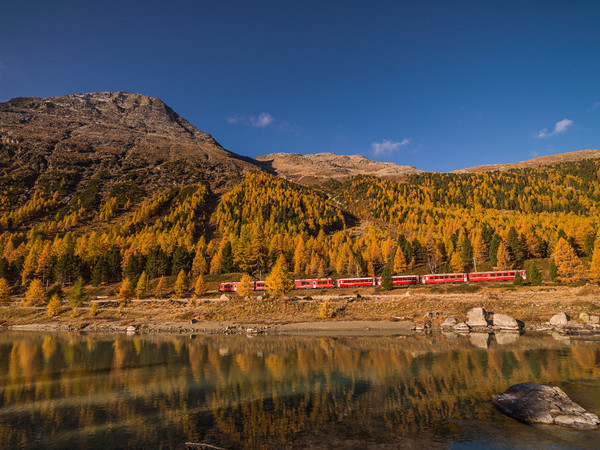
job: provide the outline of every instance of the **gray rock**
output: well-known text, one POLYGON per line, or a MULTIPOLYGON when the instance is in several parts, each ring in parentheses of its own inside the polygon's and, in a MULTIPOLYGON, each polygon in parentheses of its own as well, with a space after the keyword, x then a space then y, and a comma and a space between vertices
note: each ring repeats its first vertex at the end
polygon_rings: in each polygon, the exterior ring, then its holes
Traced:
POLYGON ((257 296, 256 299, 257 301, 261 301, 265 298, 262 296, 257 296))
POLYGON ((549 324, 555 327, 563 327, 567 325, 570 319, 570 317, 565 313, 560 313, 555 315, 550 319, 549 324))
POLYGON ((589 323, 592 324, 599 324, 600 322, 600 317, 596 315, 590 315, 589 318, 589 323))
POLYGON ((454 327, 457 323, 457 321, 456 319, 452 317, 447 317, 441 325, 442 328, 450 328, 454 327))
POLYGON ((470 328, 466 323, 462 322, 457 324, 453 327, 454 331, 459 332, 469 332, 470 328))
POLYGON ((138 329, 134 326, 128 326, 126 330, 126 333, 129 334, 135 334, 137 330, 138 329))
POLYGON ((488 327, 487 314, 483 308, 479 307, 477 308, 473 308, 467 312, 467 324, 471 327, 488 327))
POLYGON ((588 313, 587 313, 584 312, 579 314, 579 320, 583 322, 584 323, 589 323, 590 319, 590 317, 588 313))
POLYGON ((224 301, 228 301, 231 300, 231 296, 227 294, 223 294, 220 296, 220 300, 224 301))
POLYGON ((493 319, 493 325, 495 328, 507 330, 518 330, 522 328, 522 322, 518 321, 512 317, 507 315, 497 313, 499 314, 494 314, 493 319))
POLYGON ((503 393, 493 395, 492 399, 494 403, 504 414, 526 423, 534 423, 553 424, 577 428, 596 428, 600 422, 598 416, 587 411, 579 405, 575 403, 558 387, 552 387, 535 383, 522 383, 512 386, 503 393))

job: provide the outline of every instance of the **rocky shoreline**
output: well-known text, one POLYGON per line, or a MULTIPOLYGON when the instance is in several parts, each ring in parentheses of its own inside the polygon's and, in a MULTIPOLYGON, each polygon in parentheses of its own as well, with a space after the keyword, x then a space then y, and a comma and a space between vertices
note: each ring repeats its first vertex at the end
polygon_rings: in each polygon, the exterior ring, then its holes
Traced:
MULTIPOLYGON (((105 333, 149 334, 223 334, 227 335, 240 334, 250 335, 269 334, 306 334, 374 336, 378 335, 415 334, 427 334, 433 332, 441 332, 447 335, 465 335, 476 336, 493 334, 497 336, 518 336, 526 332, 548 332, 566 336, 577 335, 600 335, 600 325, 597 320, 598 316, 581 313, 577 321, 564 312, 557 313, 546 323, 533 323, 527 324, 506 314, 490 312, 481 307, 469 309, 464 320, 460 321, 454 317, 445 317, 441 324, 432 323, 442 315, 432 311, 425 314, 423 324, 403 318, 392 320, 328 320, 269 324, 253 323, 242 323, 234 321, 199 321, 195 319, 188 321, 155 321, 141 320, 105 321, 97 322, 92 320, 76 323, 58 321, 46 323, 32 323, 0 326, 0 330, 50 332, 105 333)), ((502 339, 507 342, 514 339, 502 339)))

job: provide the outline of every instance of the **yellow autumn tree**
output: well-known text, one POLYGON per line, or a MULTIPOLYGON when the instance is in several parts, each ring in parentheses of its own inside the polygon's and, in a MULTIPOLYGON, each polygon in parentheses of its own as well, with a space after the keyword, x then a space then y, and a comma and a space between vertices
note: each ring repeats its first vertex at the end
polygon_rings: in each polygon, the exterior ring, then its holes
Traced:
POLYGON ((206 284, 202 275, 199 275, 195 283, 194 290, 196 297, 201 297, 206 294, 207 290, 207 288, 206 284))
POLYGON ((270 273, 265 280, 265 286, 268 293, 274 296, 280 296, 294 288, 294 282, 289 273, 285 259, 283 255, 280 255, 277 260, 270 273))
POLYGON ((240 297, 245 298, 249 296, 252 291, 253 286, 252 285, 252 279, 249 275, 245 274, 244 274, 241 279, 237 286, 237 293, 240 297))
POLYGON ((477 265, 484 263, 487 259, 489 252, 484 240, 480 233, 477 233, 473 240, 473 256, 475 261, 477 265))
POLYGON ((138 280, 138 282, 135 289, 135 293, 138 299, 141 299, 145 297, 147 293, 148 287, 148 279, 146 275, 145 271, 143 271, 138 280))
POLYGON ((506 245, 503 241, 499 245, 497 255, 497 266, 496 266, 498 270, 506 270, 512 268, 512 264, 510 254, 506 245))
POLYGON ((60 295, 54 294, 49 301, 46 308, 48 317, 52 318, 60 314, 62 307, 62 302, 59 296, 60 295))
POLYGON ((553 257, 558 270, 559 281, 566 283, 570 283, 584 280, 586 277, 586 272, 584 267, 571 245, 561 236, 555 247, 553 257))
POLYGON ((25 298, 25 306, 38 306, 43 305, 46 301, 46 291, 41 280, 35 278, 31 283, 26 293, 25 298))
POLYGON ((589 278, 592 283, 600 284, 600 233, 595 241, 593 254, 589 274, 589 278))
POLYGON ((0 303, 7 304, 10 300, 10 291, 11 293, 10 287, 8 283, 5 278, 0 278, 0 303))
POLYGON ((174 288, 175 294, 178 298, 185 298, 188 288, 188 280, 185 271, 181 269, 176 280, 174 288))
POLYGON ((406 271, 408 267, 405 255, 403 249, 400 247, 398 247, 394 258, 394 265, 393 269, 395 274, 400 274, 406 271))
POLYGON ((122 283, 121 287, 118 294, 119 304, 124 305, 135 296, 135 292, 132 283, 129 279, 130 278, 126 278, 122 283))

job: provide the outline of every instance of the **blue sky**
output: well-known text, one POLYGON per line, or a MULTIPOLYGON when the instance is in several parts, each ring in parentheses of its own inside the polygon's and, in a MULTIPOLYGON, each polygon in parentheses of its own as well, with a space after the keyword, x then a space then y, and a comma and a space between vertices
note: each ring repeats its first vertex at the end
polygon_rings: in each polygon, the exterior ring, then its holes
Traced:
POLYGON ((274 152, 361 154, 372 159, 416 166, 422 170, 447 171, 476 165, 515 162, 537 156, 600 147, 600 2, 593 0, 523 0, 289 1, 106 1, 98 2, 6 0, 0 4, 0 102, 19 96, 53 96, 71 93, 124 90, 158 97, 201 130, 210 133, 228 150, 252 157, 274 152))

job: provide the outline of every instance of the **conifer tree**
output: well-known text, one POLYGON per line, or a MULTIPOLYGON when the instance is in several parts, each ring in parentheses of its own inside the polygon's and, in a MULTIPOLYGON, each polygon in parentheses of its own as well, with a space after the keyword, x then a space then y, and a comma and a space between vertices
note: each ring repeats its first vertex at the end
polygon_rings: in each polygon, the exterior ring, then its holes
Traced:
POLYGON ((531 285, 541 285, 542 283, 542 276, 541 272, 535 264, 532 264, 527 272, 528 276, 528 281, 529 281, 531 285))
POLYGON ((589 278, 592 283, 600 284, 600 232, 595 241, 589 275, 589 278))
POLYGON ((185 271, 181 269, 177 277, 174 288, 177 298, 185 298, 186 294, 188 290, 188 280, 185 271))
POLYGON ((568 283, 576 282, 585 279, 585 268, 577 256, 572 246, 567 241, 565 238, 560 238, 555 247, 553 256, 558 272, 559 279, 561 282, 568 283))
POLYGON ((511 268, 512 266, 510 254, 504 242, 500 242, 498 248, 496 257, 497 261, 496 267, 500 270, 506 270, 511 268))
POLYGON ((553 258, 549 264, 549 274, 551 281, 556 282, 559 280, 558 272, 558 268, 553 258))
POLYGON ((162 298, 166 297, 168 285, 167 287, 167 281, 166 277, 162 276, 159 279, 159 280, 155 289, 155 296, 158 298, 162 298))
POLYGON ((132 284, 129 278, 125 278, 125 279, 122 283, 120 290, 118 294, 119 302, 122 305, 126 304, 130 300, 135 296, 135 292, 132 284))
POLYGON ((461 272, 463 269, 463 262, 460 253, 455 251, 452 255, 450 259, 450 268, 452 272, 461 272))
POLYGON ((83 305, 85 301, 87 301, 88 297, 85 291, 84 281, 82 277, 79 277, 75 283, 69 295, 69 303, 74 307, 83 305))
POLYGON ((47 283, 46 282, 51 272, 52 264, 52 247, 51 242, 47 242, 45 246, 38 259, 36 274, 37 277, 40 277, 43 283, 47 283))
POLYGON ((207 263, 206 259, 202 253, 201 251, 197 251, 192 264, 192 274, 196 276, 202 275, 206 273, 207 269, 207 263))
POLYGON ((135 290, 135 293, 138 299, 142 299, 142 298, 146 297, 147 292, 148 288, 148 279, 145 271, 143 271, 140 276, 137 283, 135 290))
POLYGON ((60 314, 62 307, 62 302, 60 297, 56 294, 55 294, 53 295, 52 295, 47 305, 47 315, 51 318, 56 316, 60 314))
POLYGON ((283 255, 280 255, 277 260, 270 273, 265 280, 265 285, 266 289, 269 294, 277 297, 282 295, 294 288, 294 282, 288 271, 287 264, 283 255))
POLYGON ((196 297, 201 297, 205 295, 207 291, 207 287, 203 277, 201 273, 197 279, 195 283, 194 290, 196 297))
POLYGON ((27 291, 25 296, 26 298, 25 302, 25 306, 38 306, 43 305, 46 301, 46 291, 41 280, 35 278, 31 283, 27 291))
POLYGON ((11 292, 10 287, 8 283, 5 278, 0 278, 0 303, 5 304, 7 304, 10 300, 10 294, 11 292))
POLYGON ((469 239, 465 233, 462 237, 460 244, 461 257, 463 270, 468 270, 468 268, 472 266, 473 260, 473 248, 469 239))
POLYGON ((473 254, 476 264, 481 264, 485 262, 488 258, 489 254, 485 241, 482 236, 479 232, 475 237, 473 241, 473 254))
POLYGON ((396 274, 400 274, 406 271, 407 269, 407 262, 402 247, 398 246, 394 259, 394 273, 396 274))
POLYGON ((249 296, 252 291, 252 279, 249 275, 245 274, 244 274, 241 279, 237 286, 237 293, 240 297, 245 298, 249 296))
POLYGON ((390 267, 386 264, 384 267, 382 274, 382 285, 383 289, 388 291, 392 289, 393 287, 393 283, 391 271, 390 267))

